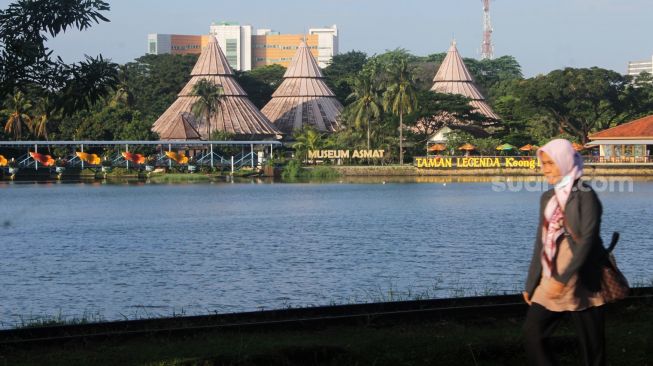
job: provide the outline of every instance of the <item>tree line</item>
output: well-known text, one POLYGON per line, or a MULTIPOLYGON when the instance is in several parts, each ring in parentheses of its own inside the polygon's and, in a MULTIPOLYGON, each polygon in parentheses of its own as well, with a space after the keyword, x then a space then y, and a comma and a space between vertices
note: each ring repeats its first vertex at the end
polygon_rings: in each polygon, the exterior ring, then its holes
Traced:
MULTIPOLYGON (((590 133, 653 113, 653 78, 648 74, 632 77, 601 68, 567 68, 528 78, 523 77, 519 63, 511 55, 489 60, 464 59, 478 87, 501 120, 490 126, 480 124, 484 118, 468 104, 469 100, 461 96, 431 92, 432 80, 446 53, 416 56, 401 48, 374 55, 353 51, 334 56, 332 63, 323 70, 327 84, 345 107, 340 119, 341 131, 327 136, 310 130, 296 131, 297 148, 371 148, 389 150, 395 161, 424 153, 425 143, 430 135, 445 124, 442 119, 432 117, 444 115, 478 126, 483 133, 470 134, 463 129, 453 133, 450 140, 471 142, 487 154, 497 143, 509 143, 514 145, 541 144, 554 137, 565 137, 583 144, 590 133)), ((101 56, 89 57, 79 63, 67 64, 55 57, 46 45, 48 40, 71 28, 83 31, 96 23, 108 21, 109 4, 100 0, 82 0, 63 2, 34 0, 29 2, 15 2, 0 12, 0 53, 1 139, 98 140, 149 140, 158 138, 151 130, 152 124, 175 99, 188 80, 198 55, 145 55, 120 66, 101 56)), ((282 81, 285 67, 274 65, 237 73, 235 77, 257 107, 262 108, 282 81)), ((195 112, 205 115, 221 107, 205 98, 204 106, 198 105, 195 112)), ((217 91, 204 88, 206 96, 217 91)))

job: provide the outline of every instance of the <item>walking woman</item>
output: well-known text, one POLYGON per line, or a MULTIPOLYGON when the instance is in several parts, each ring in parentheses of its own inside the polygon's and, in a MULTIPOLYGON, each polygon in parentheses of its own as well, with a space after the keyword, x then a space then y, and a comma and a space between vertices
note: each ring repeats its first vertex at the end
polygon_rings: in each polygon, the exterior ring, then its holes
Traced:
POLYGON ((600 236, 602 207, 595 192, 580 180, 583 174, 583 159, 573 148, 569 140, 557 139, 551 141, 537 151, 543 174, 550 185, 555 187, 541 195, 539 221, 533 254, 527 278, 524 299, 530 306, 525 322, 524 329, 527 355, 532 365, 555 365, 555 358, 547 342, 562 318, 569 313, 575 326, 583 359, 585 365, 605 365, 604 321, 603 300, 600 294, 601 267, 605 252, 600 236))

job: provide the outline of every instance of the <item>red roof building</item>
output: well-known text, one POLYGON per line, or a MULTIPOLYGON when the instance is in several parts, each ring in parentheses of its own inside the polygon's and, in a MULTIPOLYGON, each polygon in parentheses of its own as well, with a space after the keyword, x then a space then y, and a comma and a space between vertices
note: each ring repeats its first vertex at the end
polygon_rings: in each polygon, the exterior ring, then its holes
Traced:
POLYGON ((645 117, 604 130, 588 136, 591 141, 587 146, 600 146, 600 161, 605 162, 652 162, 651 157, 653 150, 653 114, 645 117))

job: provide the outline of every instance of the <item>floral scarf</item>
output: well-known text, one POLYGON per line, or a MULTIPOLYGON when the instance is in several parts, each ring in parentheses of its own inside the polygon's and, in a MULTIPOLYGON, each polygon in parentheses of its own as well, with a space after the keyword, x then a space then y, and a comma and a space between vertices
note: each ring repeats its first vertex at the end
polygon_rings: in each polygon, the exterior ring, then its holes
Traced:
POLYGON ((555 259, 558 247, 557 242, 560 237, 564 232, 563 222, 564 214, 564 208, 571 192, 575 182, 583 175, 583 164, 582 157, 574 149, 572 145, 568 140, 560 139, 554 139, 536 151, 540 161, 542 152, 546 153, 555 163, 560 171, 561 178, 554 188, 554 194, 546 205, 544 212, 544 225, 542 233, 542 237, 543 247, 541 260, 544 277, 551 277, 556 270, 555 265, 555 259))

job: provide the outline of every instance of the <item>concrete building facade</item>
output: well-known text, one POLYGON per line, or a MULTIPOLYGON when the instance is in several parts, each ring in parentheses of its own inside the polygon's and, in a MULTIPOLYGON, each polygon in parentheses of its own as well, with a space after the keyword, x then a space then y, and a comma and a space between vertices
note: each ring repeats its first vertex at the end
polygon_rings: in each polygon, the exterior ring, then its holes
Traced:
POLYGON ((331 61, 333 57, 339 53, 338 46, 338 30, 336 24, 331 27, 319 28, 310 28, 308 34, 312 36, 314 35, 318 37, 318 52, 316 58, 319 66, 322 68, 326 67, 331 61))
POLYGON ((253 68, 276 64, 281 65, 288 68, 301 42, 304 40, 309 48, 313 56, 317 58, 318 54, 318 35, 312 35, 307 36, 301 35, 279 34, 278 32, 269 32, 262 34, 260 32, 252 37, 253 51, 252 50, 253 64, 253 68))
MULTIPOLYGON (((305 42, 321 68, 328 66, 334 55, 338 55, 338 30, 336 26, 321 28, 310 28, 307 34, 282 34, 267 28, 254 30, 250 25, 242 26, 236 23, 229 22, 213 23, 209 29, 209 34, 216 37, 231 67, 236 70, 247 71, 256 67, 277 64, 288 67, 302 40, 305 42)), ((200 54, 203 48, 206 47, 209 39, 209 35, 191 35, 159 34, 148 34, 148 54, 200 54)))
POLYGON ((242 26, 237 23, 231 22, 223 22, 219 23, 215 23, 210 26, 209 34, 216 37, 222 50, 224 50, 225 55, 231 67, 237 70, 246 71, 251 70, 252 66, 252 41, 253 29, 251 25, 244 25, 242 26))
POLYGON ((197 54, 201 53, 202 48, 206 47, 208 43, 208 35, 188 35, 166 34, 148 34, 148 54, 197 54))
POLYGON ((647 72, 653 75, 653 55, 650 60, 636 61, 628 61, 627 75, 634 76, 638 75, 643 72, 647 72))

